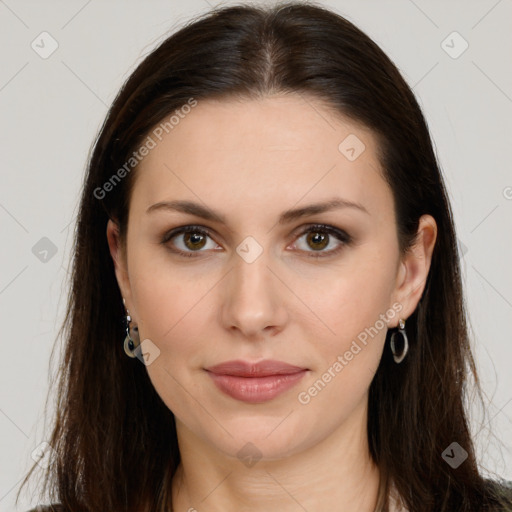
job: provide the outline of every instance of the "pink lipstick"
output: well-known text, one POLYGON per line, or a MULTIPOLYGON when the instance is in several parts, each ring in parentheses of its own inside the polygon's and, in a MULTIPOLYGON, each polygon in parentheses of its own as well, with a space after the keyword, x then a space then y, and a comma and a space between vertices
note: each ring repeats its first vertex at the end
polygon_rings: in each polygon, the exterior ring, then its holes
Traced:
POLYGON ((257 363, 252 363, 240 360, 228 361, 205 369, 219 390, 235 399, 250 403, 260 403, 268 401, 290 389, 302 379, 308 369, 273 360, 264 360, 257 363))

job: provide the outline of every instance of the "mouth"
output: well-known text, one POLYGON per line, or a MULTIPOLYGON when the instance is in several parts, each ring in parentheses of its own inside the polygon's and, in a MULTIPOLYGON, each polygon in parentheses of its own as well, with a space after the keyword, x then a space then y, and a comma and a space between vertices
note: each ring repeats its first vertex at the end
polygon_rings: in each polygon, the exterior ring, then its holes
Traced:
POLYGON ((226 362, 205 369, 217 388, 225 394, 234 399, 249 403, 261 403, 269 401, 288 390, 297 384, 309 370, 305 368, 288 364, 281 361, 267 360, 255 363, 239 360, 226 362))

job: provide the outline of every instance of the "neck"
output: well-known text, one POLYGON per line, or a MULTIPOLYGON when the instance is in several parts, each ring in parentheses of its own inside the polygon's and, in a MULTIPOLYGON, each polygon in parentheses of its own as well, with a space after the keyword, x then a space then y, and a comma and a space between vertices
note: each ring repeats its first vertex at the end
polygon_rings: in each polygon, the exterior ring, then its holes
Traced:
POLYGON ((176 419, 181 461, 172 483, 173 512, 189 512, 207 510, 213 512, 232 512, 244 510, 255 512, 265 512, 269 510, 279 510, 283 512, 295 512, 300 509, 315 512, 334 510, 341 512, 374 512, 377 506, 380 478, 379 469, 370 458, 366 431, 366 407, 361 407, 328 437, 307 448, 280 459, 261 459, 249 467, 235 457, 229 457, 195 435, 176 419))

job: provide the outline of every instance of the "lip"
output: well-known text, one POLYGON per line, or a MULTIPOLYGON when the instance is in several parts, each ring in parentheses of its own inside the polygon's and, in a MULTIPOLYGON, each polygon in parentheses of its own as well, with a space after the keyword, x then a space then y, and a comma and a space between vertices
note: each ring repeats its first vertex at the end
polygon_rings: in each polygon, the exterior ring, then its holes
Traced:
POLYGON ((205 369, 219 390, 235 399, 250 403, 260 403, 268 401, 283 393, 298 383, 306 373, 308 369, 273 360, 266 360, 255 363, 239 360, 235 361, 228 361, 205 369))

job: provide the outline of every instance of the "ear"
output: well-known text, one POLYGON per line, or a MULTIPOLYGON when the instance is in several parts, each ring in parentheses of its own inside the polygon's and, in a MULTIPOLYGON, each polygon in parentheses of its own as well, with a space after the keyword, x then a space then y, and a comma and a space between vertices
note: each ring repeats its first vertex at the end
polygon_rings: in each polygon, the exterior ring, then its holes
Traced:
MULTIPOLYGON (((424 290, 430 267, 434 248, 437 237, 437 225, 434 218, 430 215, 423 215, 420 219, 415 243, 406 253, 401 260, 397 274, 396 286, 394 295, 396 302, 401 304, 403 308, 399 316, 405 319, 412 315, 416 308, 420 300, 424 290)), ((398 326, 398 318, 396 323, 398 326)))
POLYGON ((119 226, 116 221, 109 219, 107 225, 107 229, 106 231, 109 248, 114 264, 116 277, 121 294, 126 302, 126 308, 129 310, 132 317, 134 312, 132 308, 133 305, 129 277, 127 269, 127 264, 126 249, 125 245, 121 242, 119 230, 119 226))

